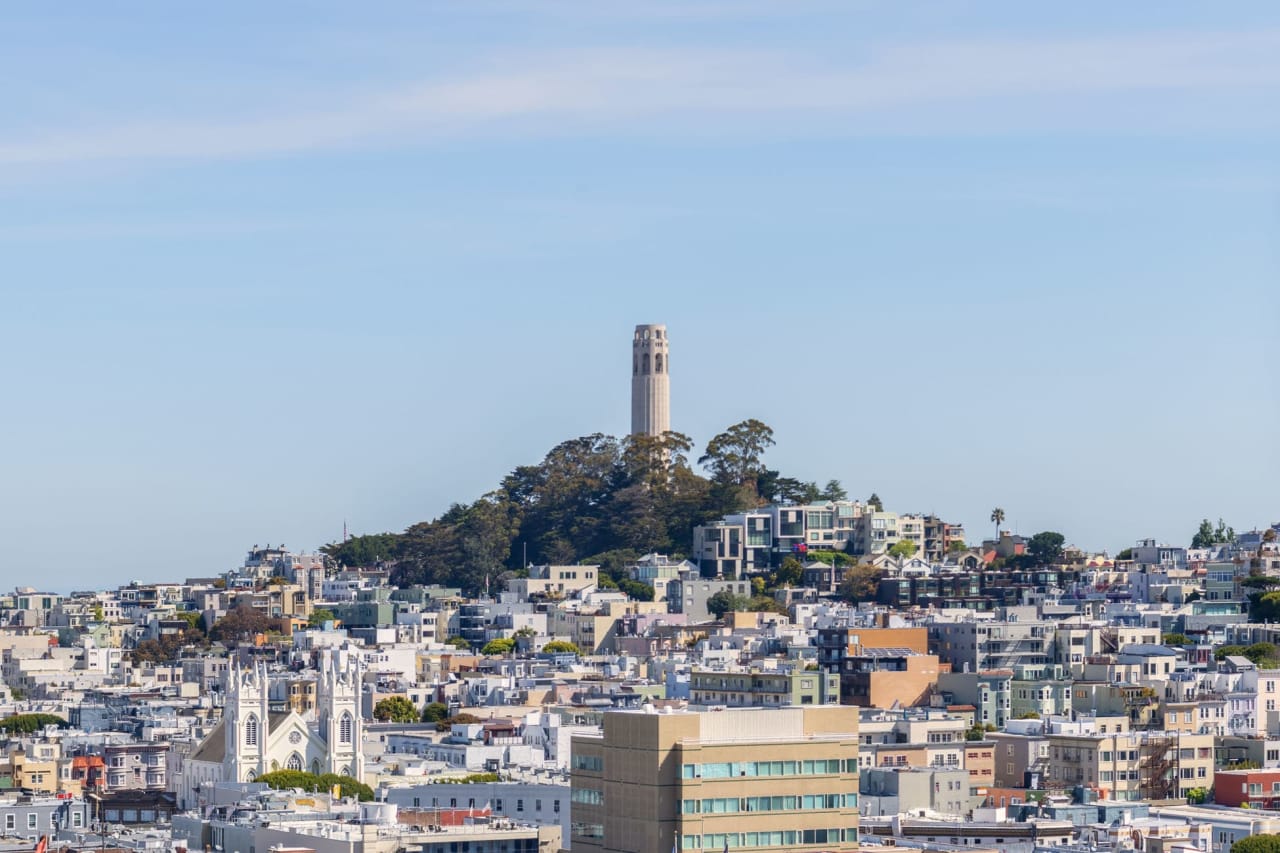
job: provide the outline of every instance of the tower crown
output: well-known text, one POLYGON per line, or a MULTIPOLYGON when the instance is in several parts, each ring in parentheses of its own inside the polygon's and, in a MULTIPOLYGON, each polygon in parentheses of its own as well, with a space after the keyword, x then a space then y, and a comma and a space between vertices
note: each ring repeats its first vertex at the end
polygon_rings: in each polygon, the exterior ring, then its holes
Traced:
POLYGON ((631 433, 658 436, 670 430, 669 405, 669 380, 670 368, 669 341, 665 324, 642 324, 636 326, 633 335, 632 422, 631 433))

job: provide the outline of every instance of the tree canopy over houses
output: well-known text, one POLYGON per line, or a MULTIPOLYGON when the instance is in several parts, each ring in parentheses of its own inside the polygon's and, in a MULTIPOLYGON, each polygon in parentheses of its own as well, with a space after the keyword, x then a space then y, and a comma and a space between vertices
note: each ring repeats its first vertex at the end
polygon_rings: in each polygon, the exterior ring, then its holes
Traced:
POLYGON ((775 443, 771 427, 750 418, 711 438, 698 461, 707 474, 697 472, 688 460, 694 444, 689 437, 673 431, 660 436, 634 435, 620 438, 597 433, 565 441, 553 448, 539 464, 517 467, 492 490, 471 503, 455 503, 438 518, 414 524, 400 534, 384 533, 354 537, 323 550, 341 565, 359 566, 382 562, 392 566, 392 581, 397 584, 438 583, 458 586, 471 595, 493 585, 503 571, 523 571, 525 561, 537 564, 599 563, 614 585, 621 580, 620 567, 648 552, 680 554, 689 552, 693 527, 711 519, 773 501, 839 499, 847 494, 838 480, 829 480, 825 486, 784 477, 764 464, 764 452, 775 443))

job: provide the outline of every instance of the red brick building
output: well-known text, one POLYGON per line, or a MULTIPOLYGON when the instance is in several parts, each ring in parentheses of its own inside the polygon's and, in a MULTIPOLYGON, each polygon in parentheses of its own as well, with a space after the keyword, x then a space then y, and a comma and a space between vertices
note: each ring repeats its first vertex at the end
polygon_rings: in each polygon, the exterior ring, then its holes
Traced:
POLYGON ((1217 804, 1235 807, 1247 806, 1253 808, 1273 809, 1280 808, 1280 769, 1267 769, 1241 770, 1219 770, 1214 777, 1214 798, 1217 804))

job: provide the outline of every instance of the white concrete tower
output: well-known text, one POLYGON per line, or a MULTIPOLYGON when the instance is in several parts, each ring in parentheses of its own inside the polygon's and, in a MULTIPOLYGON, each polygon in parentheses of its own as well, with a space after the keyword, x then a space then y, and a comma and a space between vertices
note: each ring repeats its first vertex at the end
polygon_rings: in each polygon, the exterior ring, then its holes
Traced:
POLYGON ((636 326, 633 341, 633 367, 631 421, 631 433, 658 436, 670 430, 669 391, 669 344, 665 324, 643 324, 636 326))

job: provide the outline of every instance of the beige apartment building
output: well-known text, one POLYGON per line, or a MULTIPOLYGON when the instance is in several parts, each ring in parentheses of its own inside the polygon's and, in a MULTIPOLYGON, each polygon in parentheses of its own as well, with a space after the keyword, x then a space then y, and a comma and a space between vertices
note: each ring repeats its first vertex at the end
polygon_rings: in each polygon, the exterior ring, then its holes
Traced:
POLYGON ((858 710, 850 707, 826 706, 773 709, 733 709, 721 711, 611 711, 604 714, 603 736, 576 736, 572 743, 571 844, 575 853, 665 853, 669 851, 773 850, 858 851, 858 710))
POLYGON ((528 567, 528 577, 511 579, 508 583, 508 590, 517 594, 520 600, 528 600, 530 596, 563 597, 567 594, 598 586, 598 565, 544 565, 528 567))
POLYGON ((1080 785, 1098 790, 1101 796, 1128 801, 1157 801, 1185 799, 1193 788, 1211 788, 1214 777, 1214 736, 1170 731, 1149 730, 1136 732, 1069 734, 1050 733, 1047 737, 1050 755, 1048 778, 1043 781, 1046 787, 1056 788, 1080 785))
POLYGON ((859 756, 862 767, 964 767, 966 723, 961 717, 936 709, 916 708, 903 711, 864 711, 860 713, 859 737, 861 746, 859 756))

